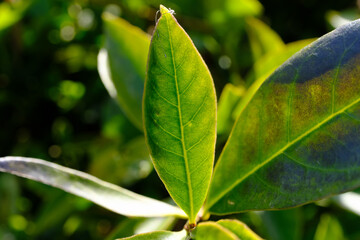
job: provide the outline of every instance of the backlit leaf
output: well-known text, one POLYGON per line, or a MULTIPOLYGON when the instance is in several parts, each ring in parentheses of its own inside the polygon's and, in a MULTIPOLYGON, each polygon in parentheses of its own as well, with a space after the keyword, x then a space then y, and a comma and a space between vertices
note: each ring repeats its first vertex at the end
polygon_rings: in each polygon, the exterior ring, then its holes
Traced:
POLYGON ((101 78, 111 97, 117 100, 122 109, 135 126, 142 130, 142 97, 144 86, 144 82, 146 70, 146 65, 150 41, 150 37, 140 29, 120 18, 115 17, 108 13, 103 15, 105 38, 105 46, 100 52, 98 58, 98 70, 101 78))
POLYGON ((144 100, 144 112, 145 134, 155 168, 175 202, 188 214, 191 223, 195 223, 195 218, 205 199, 211 177, 214 154, 216 127, 216 101, 214 87, 211 76, 207 67, 187 34, 180 26, 172 14, 165 7, 161 6, 161 16, 157 23, 150 48, 147 77, 145 85, 144 100))
POLYGON ((263 239, 261 238, 256 234, 245 224, 237 220, 224 219, 219 221, 216 223, 227 229, 236 235, 239 239, 244 240, 259 240, 263 239))
POLYGON ((323 214, 325 215, 322 215, 318 226, 314 237, 314 240, 345 240, 345 239, 342 227, 339 221, 333 216, 327 214, 323 214))
POLYGON ((195 237, 194 239, 199 240, 220 240, 218 239, 225 240, 240 240, 237 235, 226 228, 217 223, 213 222, 203 222, 199 224, 194 233, 195 237))
POLYGON ((121 238, 124 240, 167 240, 185 240, 186 238, 186 232, 187 231, 183 230, 179 232, 159 231, 135 235, 131 237, 127 238, 121 238))
POLYGON ((174 216, 184 217, 185 214, 179 209, 163 202, 142 196, 107 182, 101 180, 85 173, 71 169, 39 159, 19 157, 2 157, 0 160, 0 172, 7 172, 19 176, 34 180, 63 190, 78 196, 89 200, 103 207, 120 214, 128 216, 139 217, 151 217, 174 216))
POLYGON ((270 52, 278 50, 284 46, 283 42, 279 35, 263 22, 255 18, 246 18, 246 30, 248 34, 250 46, 252 51, 253 59, 258 60, 262 56, 270 52))
POLYGON ((216 166, 206 208, 211 212, 220 214, 250 210, 287 208, 303 204, 346 191, 360 185, 360 85, 360 73, 359 69, 360 57, 360 21, 355 21, 337 29, 314 42, 284 63, 278 70, 263 83, 259 82, 254 85, 243 98, 241 113, 216 166))

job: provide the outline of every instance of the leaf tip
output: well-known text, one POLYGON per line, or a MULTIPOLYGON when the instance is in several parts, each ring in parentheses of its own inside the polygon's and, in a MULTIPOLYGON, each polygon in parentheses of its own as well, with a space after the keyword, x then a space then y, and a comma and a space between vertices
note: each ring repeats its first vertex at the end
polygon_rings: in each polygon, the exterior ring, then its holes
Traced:
POLYGON ((163 15, 167 13, 169 13, 173 15, 175 13, 174 10, 173 10, 169 8, 169 9, 162 5, 160 5, 160 11, 161 15, 163 15))

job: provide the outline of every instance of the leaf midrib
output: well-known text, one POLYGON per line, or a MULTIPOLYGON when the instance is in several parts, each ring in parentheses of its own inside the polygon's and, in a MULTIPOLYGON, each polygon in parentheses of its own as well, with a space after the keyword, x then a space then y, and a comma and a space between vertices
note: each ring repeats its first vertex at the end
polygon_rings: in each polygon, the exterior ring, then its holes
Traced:
POLYGON ((211 202, 212 203, 207 206, 207 209, 209 209, 216 203, 225 195, 242 182, 261 168, 271 161, 284 152, 290 147, 304 138, 309 135, 316 130, 337 116, 343 113, 350 108, 360 102, 360 97, 353 102, 347 106, 332 114, 311 128, 307 131, 290 142, 288 142, 285 146, 268 158, 263 162, 257 166, 255 167, 241 178, 236 181, 231 185, 228 187, 211 202))
POLYGON ((193 199, 190 171, 189 166, 186 147, 185 144, 184 128, 182 119, 181 106, 180 92, 179 90, 177 74, 175 62, 173 46, 172 42, 171 31, 170 31, 168 18, 166 15, 165 18, 167 22, 167 26, 170 45, 172 59, 172 63, 174 72, 174 76, 176 88, 177 101, 177 105, 179 117, 179 121, 181 133, 181 141, 183 153, 183 158, 185 163, 185 167, 188 185, 190 209, 190 214, 189 218, 190 222, 194 220, 193 199))

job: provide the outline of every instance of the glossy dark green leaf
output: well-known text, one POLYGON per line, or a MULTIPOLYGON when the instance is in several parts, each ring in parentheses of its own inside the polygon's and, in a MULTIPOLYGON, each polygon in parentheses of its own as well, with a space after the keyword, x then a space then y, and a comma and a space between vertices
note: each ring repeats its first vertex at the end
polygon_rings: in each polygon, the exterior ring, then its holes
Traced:
POLYGON ((179 232, 161 231, 158 231, 147 233, 135 235, 131 237, 127 238, 121 238, 124 240, 185 240, 187 234, 185 230, 183 230, 179 232))
POLYGON ((179 209, 163 202, 142 196, 107 182, 101 180, 85 173, 71 169, 39 159, 18 157, 2 157, 0 160, 0 172, 7 172, 19 176, 34 180, 63 190, 78 196, 89 200, 103 207, 120 214, 128 216, 145 217, 151 217, 174 216, 184 217, 185 214, 179 209))
POLYGON ((242 111, 216 166, 206 208, 211 212, 220 214, 259 209, 277 209, 291 207, 303 204, 346 191, 360 185, 360 74, 359 66, 360 60, 360 21, 355 21, 331 32, 308 46, 288 60, 267 80, 252 87, 242 101, 242 111))
POLYGON ((259 240, 263 239, 261 238, 256 234, 245 224, 237 220, 224 219, 219 221, 216 223, 227 229, 236 235, 239 239, 244 240, 259 240))
POLYGON ((189 37, 177 22, 173 15, 165 7, 161 6, 161 16, 157 23, 151 42, 147 76, 144 95, 144 114, 145 134, 155 168, 173 199, 188 215, 191 223, 195 223, 195 218, 205 199, 211 177, 214 155, 216 128, 216 101, 214 87, 210 72, 189 37))
POLYGON ((122 109, 135 126, 142 130, 142 97, 144 86, 144 82, 146 70, 146 65, 150 41, 150 37, 140 29, 120 18, 115 17, 110 14, 103 14, 105 37, 105 46, 100 52, 98 58, 98 70, 101 78, 110 95, 118 102, 122 109))

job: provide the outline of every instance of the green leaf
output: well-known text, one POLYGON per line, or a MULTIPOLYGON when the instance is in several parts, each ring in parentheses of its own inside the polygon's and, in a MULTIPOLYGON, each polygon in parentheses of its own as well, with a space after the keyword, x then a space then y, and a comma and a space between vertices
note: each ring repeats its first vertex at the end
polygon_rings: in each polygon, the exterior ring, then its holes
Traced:
POLYGON ((197 240, 240 240, 237 235, 225 227, 224 227, 217 223, 213 222, 203 222, 198 225, 194 232, 195 238, 197 240))
POLYGON ((289 58, 297 52, 315 40, 313 39, 306 39, 304 40, 296 41, 285 45, 285 46, 278 48, 277 50, 271 51, 260 58, 256 61, 251 72, 250 72, 246 78, 246 83, 249 85, 258 79, 265 79, 270 76, 272 72, 282 64, 289 58))
POLYGON ((237 21, 241 18, 260 15, 263 11, 263 7, 258 0, 225 0, 221 1, 215 0, 208 0, 204 6, 206 14, 205 14, 208 18, 210 22, 219 28, 222 27, 227 27, 223 25, 226 22, 233 21, 235 17, 237 21), (222 25, 218 25, 219 23, 222 25))
POLYGON ((360 73, 359 69, 360 57, 360 21, 356 21, 339 28, 316 41, 291 58, 263 83, 257 82, 242 100, 242 110, 216 166, 212 183, 206 205, 206 209, 213 213, 221 214, 251 210, 288 208, 310 202, 360 186, 360 123, 360 73))
POLYGON ((234 123, 234 118, 233 120, 232 115, 242 96, 244 95, 245 89, 240 87, 234 86, 233 84, 229 83, 227 84, 226 84, 221 94, 218 105, 217 122, 217 132, 218 134, 222 134, 230 132, 231 128, 232 127, 234 123))
POLYGON ((174 217, 163 217, 159 218, 129 218, 125 219, 118 224, 110 234, 108 234, 105 240, 113 240, 117 238, 122 238, 132 236, 132 235, 146 233, 156 231, 161 231, 168 230, 172 229, 177 220, 179 220, 174 217))
POLYGON ((213 165, 216 129, 216 100, 213 82, 209 71, 186 32, 181 28, 172 14, 165 7, 161 6, 161 16, 157 23, 151 42, 147 76, 144 94, 144 114, 145 134, 155 168, 173 199, 188 215, 191 223, 195 223, 195 218, 205 199, 209 185, 213 165))
POLYGON ((168 204, 149 198, 137 194, 107 182, 103 181, 85 173, 71 169, 39 159, 18 157, 2 157, 0 160, 0 171, 27 178, 61 189, 65 191, 84 198, 112 211, 126 216, 141 217, 153 217, 172 216, 185 217, 185 214, 179 209, 168 204))
POLYGON ((140 29, 130 24, 124 20, 107 13, 103 15, 105 38, 105 47, 99 52, 98 61, 98 69, 101 79, 112 98, 116 99, 122 109, 133 124, 141 130, 143 129, 142 120, 142 96, 143 92, 147 58, 150 42, 150 37, 140 29))
POLYGON ((185 240, 187 234, 185 230, 183 230, 179 232, 159 231, 135 235, 131 237, 127 238, 123 238, 121 239, 128 240, 172 240, 185 240))
POLYGON ((263 10, 263 6, 261 4, 258 0, 224 0, 225 8, 226 13, 227 13, 232 17, 244 17, 260 15, 263 10))
POLYGON ((143 136, 133 139, 125 144, 121 144, 113 139, 110 140, 106 139, 101 139, 94 142, 90 147, 90 153, 92 160, 89 169, 90 174, 107 181, 118 184, 122 186, 128 186, 141 179, 147 177, 153 168, 150 158, 149 152, 143 136))
POLYGON ((246 18, 246 29, 249 39, 253 57, 254 60, 258 60, 262 56, 270 52, 275 51, 285 46, 282 40, 279 35, 263 22, 255 18, 246 18))
POLYGON ((329 24, 333 27, 336 28, 340 26, 348 23, 359 18, 360 16, 360 15, 356 8, 351 8, 353 9, 347 9, 343 11, 339 12, 331 10, 326 13, 326 19, 329 24))
POLYGON ((334 217, 330 215, 326 214, 322 215, 318 226, 314 237, 314 240, 343 240, 345 239, 342 227, 338 220, 334 217))
POLYGON ((261 238, 256 234, 245 224, 237 220, 224 219, 217 222, 218 224, 227 229, 236 235, 239 239, 244 240, 259 240, 263 239, 261 238))
MULTIPOLYGON (((289 239, 294 240, 298 240, 305 239, 303 226, 304 218, 305 213, 303 213, 302 208, 294 208, 294 209, 275 211, 270 211, 256 212, 261 218, 261 228, 268 234, 264 235, 266 239, 283 240, 287 240, 289 239)), ((309 231, 309 229, 306 230, 309 231)))

